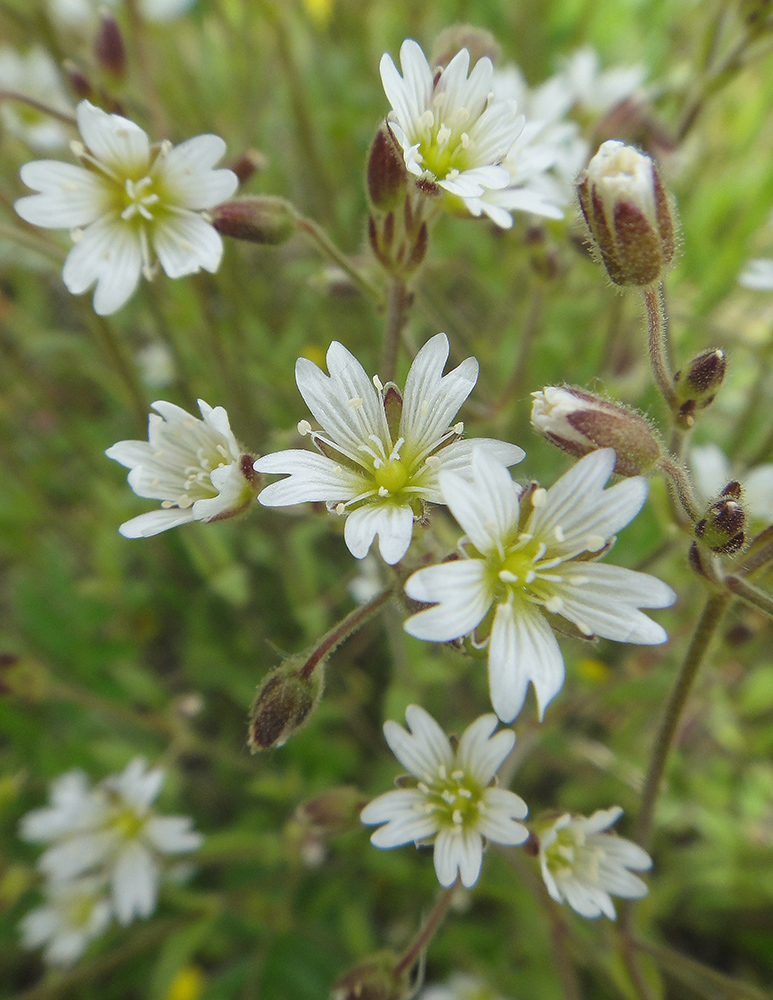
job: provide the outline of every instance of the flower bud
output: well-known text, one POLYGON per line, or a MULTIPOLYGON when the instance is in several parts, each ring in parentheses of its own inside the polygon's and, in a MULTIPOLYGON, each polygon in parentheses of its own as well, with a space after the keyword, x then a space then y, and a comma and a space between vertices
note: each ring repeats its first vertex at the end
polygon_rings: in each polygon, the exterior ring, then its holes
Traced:
POLYGON ((278 245, 287 241, 293 234, 297 226, 296 214, 291 204, 283 198, 276 196, 265 195, 240 198, 220 205, 209 211, 214 228, 225 236, 266 245, 278 245))
POLYGON ((465 23, 452 25, 440 32, 433 45, 429 62, 432 67, 446 67, 451 60, 462 48, 466 48, 470 55, 470 64, 474 66, 482 57, 488 57, 495 64, 501 51, 493 33, 476 26, 465 23))
POLYGON ((234 172, 239 180, 239 184, 242 185, 255 174, 265 169, 267 162, 267 157, 260 151, 252 148, 248 148, 234 160, 227 164, 228 168, 234 172))
POLYGON ((394 970, 399 960, 393 952, 384 951, 361 963, 347 973, 335 983, 331 992, 330 1000, 404 1000, 410 993, 406 983, 394 977, 394 970))
POLYGON ((93 88, 91 82, 84 72, 77 64, 70 60, 65 60, 62 65, 63 71, 74 94, 79 98, 92 98, 93 94, 93 88))
POLYGON ((746 520, 746 513, 741 502, 742 490, 741 484, 734 480, 724 488, 718 499, 709 505, 705 517, 695 525, 695 535, 712 551, 726 555, 735 553, 743 546, 745 539, 744 531, 746 520))
POLYGON ((624 476, 636 476, 653 467, 658 461, 661 451, 660 444, 648 420, 620 404, 603 399, 583 390, 569 387, 547 387, 541 391, 532 393, 534 400, 531 419, 535 430, 560 448, 579 458, 601 448, 612 447, 616 453, 615 473, 624 476))
POLYGON ((600 148, 578 180, 577 189, 581 208, 593 242, 612 281, 621 286, 644 286, 656 281, 673 258, 675 249, 674 226, 665 191, 656 165, 652 159, 618 140, 607 140, 600 148))
POLYGON ((323 672, 321 663, 316 665, 316 669, 306 678, 302 669, 307 657, 302 655, 291 657, 268 674, 261 684, 251 710, 248 742, 251 753, 282 746, 307 721, 321 696, 323 688, 323 672))
POLYGON ((396 207, 406 190, 407 176, 403 152, 395 138, 388 123, 384 122, 374 138, 368 156, 366 171, 366 186, 369 199, 374 208, 386 212, 396 207))
POLYGON ((103 9, 100 14, 100 19, 94 41, 94 53, 97 61, 102 68, 116 78, 121 79, 125 76, 127 63, 126 50, 121 31, 115 18, 109 10, 103 9))
POLYGON ((296 808, 296 817, 300 823, 321 836, 330 836, 360 827, 360 813, 369 800, 360 790, 352 786, 339 786, 302 803, 296 808))
POLYGON ((677 372, 674 377, 674 386, 676 398, 679 405, 677 416, 678 422, 688 430, 694 423, 694 412, 708 406, 713 402, 726 374, 726 354, 721 348, 704 352, 693 359, 687 367, 677 372))

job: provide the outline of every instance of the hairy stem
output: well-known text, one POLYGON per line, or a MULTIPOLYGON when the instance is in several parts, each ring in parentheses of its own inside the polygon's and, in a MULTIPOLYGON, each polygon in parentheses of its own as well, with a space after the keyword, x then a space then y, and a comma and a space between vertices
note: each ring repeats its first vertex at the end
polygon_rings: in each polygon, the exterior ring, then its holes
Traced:
POLYGON ((456 882, 439 896, 427 921, 393 969, 393 975, 396 981, 412 966, 434 936, 445 918, 456 887, 456 882))
POLYGON ((773 596, 758 588, 741 577, 730 575, 725 580, 727 587, 733 594, 754 607, 769 617, 773 618, 773 596))
POLYGON ((353 265, 351 261, 332 241, 323 228, 313 220, 298 214, 296 220, 298 227, 322 256, 343 270, 362 293, 373 300, 377 304, 381 304, 383 297, 381 290, 367 278, 353 265))
POLYGON ((673 376, 667 354, 667 317, 663 282, 657 287, 648 287, 643 290, 649 333, 649 351, 651 364, 655 381, 664 399, 673 413, 679 408, 673 385, 673 376))
POLYGON ((658 467, 666 476, 687 517, 687 520, 678 509, 674 511, 677 521, 684 526, 701 520, 703 509, 697 500, 690 476, 685 467, 671 455, 662 454, 658 462, 658 467))
POLYGON ((321 638, 299 672, 299 676, 304 680, 308 680, 319 663, 342 642, 358 630, 370 619, 390 600, 394 591, 394 587, 388 587, 366 603, 355 609, 321 638))
POLYGON ((731 599, 731 595, 725 591, 710 594, 687 651, 675 685, 672 691, 652 752, 642 794, 640 809, 635 828, 635 838, 645 849, 649 843, 655 805, 671 747, 676 736, 682 715, 695 679, 721 622, 725 610, 731 599))
POLYGON ((9 101, 22 103, 50 117, 72 126, 76 125, 76 119, 74 115, 70 113, 61 111, 34 98, 14 91, 4 90, 0 90, 0 102, 5 101, 9 101))
POLYGON ((385 382, 393 380, 395 376, 399 351, 401 334, 407 320, 408 309, 412 298, 403 279, 398 276, 393 279, 387 293, 383 351, 380 374, 385 382))

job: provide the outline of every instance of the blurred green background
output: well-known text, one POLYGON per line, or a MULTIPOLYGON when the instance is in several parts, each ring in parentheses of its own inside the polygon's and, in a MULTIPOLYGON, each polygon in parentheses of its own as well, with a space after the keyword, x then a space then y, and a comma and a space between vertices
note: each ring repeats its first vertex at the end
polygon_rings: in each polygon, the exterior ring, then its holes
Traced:
MULTIPOLYGON (((399 768, 384 744, 380 725, 415 700, 457 732, 489 707, 484 660, 407 638, 397 606, 369 624, 330 658, 325 697, 307 727, 280 749, 252 758, 246 750, 247 716, 256 686, 282 653, 302 650, 355 605, 348 587, 361 570, 344 547, 338 518, 258 508, 243 518, 128 542, 115 530, 122 521, 154 506, 133 496, 121 468, 102 454, 116 440, 145 437, 148 403, 163 397, 194 411, 196 397, 227 407, 237 437, 253 455, 292 445, 306 409, 293 382, 293 362, 302 353, 321 364, 331 339, 341 340, 371 372, 377 371, 383 321, 368 301, 341 286, 300 236, 276 249, 229 241, 219 274, 144 284, 124 310, 104 321, 63 287, 59 273, 67 236, 22 227, 11 206, 25 192, 17 168, 35 155, 6 132, 0 138, 0 436, 4 476, 0 497, 0 653, 8 654, 0 710, 0 995, 30 999, 67 996, 104 1000, 319 1000, 349 966, 381 947, 405 948, 435 898, 436 881, 428 852, 375 850, 360 827, 318 843, 293 815, 298 804, 339 785, 355 785, 366 797, 387 790, 399 768), (18 818, 44 802, 49 780, 76 766, 97 780, 139 754, 168 768, 162 807, 192 816, 207 839, 190 884, 167 890, 148 924, 110 930, 70 972, 45 975, 39 956, 19 950, 17 924, 37 899, 36 851, 17 837, 18 818)), ((99 78, 131 118, 151 132, 154 113, 173 143, 209 130, 225 137, 231 158, 255 148, 266 161, 241 192, 280 194, 324 225, 345 253, 366 254, 363 164, 375 130, 388 108, 378 76, 379 58, 413 36, 429 51, 437 32, 459 20, 489 29, 534 86, 548 77, 575 47, 592 43, 605 67, 643 62, 648 72, 647 134, 672 135, 699 83, 701 60, 718 14, 725 17, 718 48, 729 49, 741 30, 740 4, 671 0, 490 0, 420 3, 337 0, 295 3, 200 0, 183 19, 131 32, 124 8, 115 11, 127 34, 131 74, 122 84, 99 78)), ((635 931, 654 947, 644 971, 653 997, 755 998, 773 980, 773 667, 770 629, 761 613, 737 605, 693 693, 658 808, 649 896, 637 905, 635 931)), ((462 415, 471 433, 508 437, 528 451, 516 474, 550 483, 569 462, 529 430, 530 391, 563 381, 609 393, 664 420, 649 374, 640 304, 615 293, 581 248, 581 232, 570 210, 567 221, 539 227, 539 240, 524 216, 508 233, 470 219, 443 218, 435 230, 405 337, 400 382, 417 347, 442 328, 452 341, 452 360, 476 354, 482 375, 462 415), (534 264, 549 254, 554 276, 544 279, 534 264)), ((729 376, 716 405, 701 418, 695 440, 718 442, 742 470, 770 458, 773 296, 736 286, 744 261, 773 251, 768 215, 773 204, 773 70, 765 57, 726 81, 679 147, 655 149, 680 211, 682 252, 668 280, 676 368, 704 348, 723 347, 729 354, 729 376)), ((681 594, 676 608, 655 614, 672 636, 666 649, 562 641, 569 679, 539 726, 531 697, 516 725, 514 788, 531 807, 584 811, 620 804, 629 828, 655 727, 702 605, 702 586, 686 565, 687 542, 672 530, 665 487, 655 480, 647 508, 619 538, 614 560, 658 574, 681 594)), ((513 1000, 552 1000, 563 995, 553 952, 560 938, 588 999, 636 997, 621 964, 615 926, 545 907, 532 859, 491 850, 478 886, 461 901, 428 951, 428 982, 458 970, 475 973, 513 1000)), ((57 31, 38 2, 7 0, 0 7, 0 38, 23 49, 35 41, 98 78, 89 40, 57 31)), ((438 511, 433 549, 456 538, 451 521, 438 511)), ((617 137, 642 142, 642 122, 617 137)))

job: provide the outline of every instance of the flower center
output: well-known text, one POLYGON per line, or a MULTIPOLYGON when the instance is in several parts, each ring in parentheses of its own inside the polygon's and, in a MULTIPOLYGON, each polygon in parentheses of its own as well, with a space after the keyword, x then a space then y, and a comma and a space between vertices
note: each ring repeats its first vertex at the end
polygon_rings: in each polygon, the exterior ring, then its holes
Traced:
POLYGON ((374 479, 379 488, 379 494, 384 495, 383 491, 390 494, 398 492, 405 486, 410 477, 410 471, 400 459, 392 458, 387 462, 374 469, 374 479))
POLYGON ((122 810, 113 820, 111 825, 116 833, 124 840, 132 840, 136 838, 142 830, 145 821, 134 812, 130 810, 122 810))
POLYGON ((568 827, 558 831, 556 839, 545 851, 548 868, 555 877, 565 877, 571 875, 585 882, 593 883, 598 880, 599 864, 603 857, 603 851, 588 844, 583 836, 578 830, 568 827))
POLYGON ((433 110, 427 110, 421 118, 422 134, 419 144, 419 152, 422 165, 438 179, 443 179, 453 172, 461 172, 469 168, 471 164, 469 133, 463 129, 471 116, 467 108, 457 108, 448 118, 443 114, 447 95, 441 91, 433 98, 433 110))
POLYGON ((121 218, 127 221, 138 215, 147 220, 153 220, 153 208, 160 200, 160 196, 154 189, 154 179, 147 175, 138 180, 126 179, 122 199, 125 206, 121 212, 121 218))
POLYGON ((449 774, 445 766, 441 765, 438 769, 437 775, 430 785, 420 781, 418 788, 425 793, 427 800, 427 811, 435 812, 442 825, 460 827, 471 827, 477 824, 481 805, 482 791, 478 784, 462 769, 455 770, 449 774))

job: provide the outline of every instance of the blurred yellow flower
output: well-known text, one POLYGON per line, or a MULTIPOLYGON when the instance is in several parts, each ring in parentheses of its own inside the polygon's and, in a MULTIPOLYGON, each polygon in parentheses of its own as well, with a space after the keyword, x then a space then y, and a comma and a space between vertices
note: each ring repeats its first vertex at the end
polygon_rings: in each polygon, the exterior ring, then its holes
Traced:
POLYGON ((163 1000, 197 1000, 201 994, 205 985, 205 978, 201 971, 195 966, 185 966, 177 972, 163 1000))
POLYGON ((318 28, 325 28, 328 24, 332 16, 335 0, 303 0, 303 6, 310 18, 318 28))

